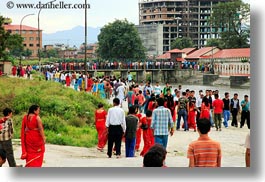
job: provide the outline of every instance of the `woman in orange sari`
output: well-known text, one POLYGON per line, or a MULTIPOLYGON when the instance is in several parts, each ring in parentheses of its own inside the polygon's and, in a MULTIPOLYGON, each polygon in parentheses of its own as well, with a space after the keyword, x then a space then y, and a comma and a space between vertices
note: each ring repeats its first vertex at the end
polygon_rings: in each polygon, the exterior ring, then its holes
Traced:
POLYGON ((42 167, 43 159, 44 158, 45 146, 46 139, 44 133, 42 122, 39 116, 40 111, 40 107, 36 105, 32 105, 29 109, 28 114, 24 116, 22 123, 21 132, 21 140, 22 152, 21 159, 26 160, 26 164, 25 167, 42 167))
POLYGON ((98 134, 98 142, 97 149, 102 152, 106 144, 108 138, 107 134, 107 130, 105 125, 107 114, 108 113, 104 110, 102 102, 98 104, 98 108, 95 112, 95 124, 98 134))

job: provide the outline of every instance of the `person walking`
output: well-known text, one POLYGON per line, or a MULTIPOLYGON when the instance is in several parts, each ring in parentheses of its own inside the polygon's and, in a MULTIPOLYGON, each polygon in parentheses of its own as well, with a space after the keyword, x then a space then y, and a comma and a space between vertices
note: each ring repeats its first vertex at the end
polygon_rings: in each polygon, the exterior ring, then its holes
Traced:
POLYGON ((197 140, 190 143, 188 149, 187 153, 187 157, 189 160, 189 167, 221 167, 221 158, 222 156, 221 151, 221 147, 220 143, 209 138, 208 133, 210 132, 211 124, 209 119, 203 118, 205 119, 199 119, 197 123, 197 130, 200 136, 197 140))
POLYGON ((135 152, 136 136, 136 131, 139 126, 138 125, 138 119, 135 115, 135 106, 130 106, 129 109, 129 113, 127 117, 126 115, 126 123, 125 140, 125 145, 126 157, 133 157, 135 156, 135 152))
POLYGON ((124 111, 121 107, 120 109, 120 101, 118 98, 114 98, 113 101, 113 107, 108 110, 108 112, 106 122, 106 126, 108 129, 108 150, 107 154, 110 159, 112 156, 113 143, 115 143, 116 153, 116 157, 119 158, 120 158, 121 154, 121 145, 122 137, 126 130, 125 112, 124 111))
POLYGON ((244 127, 245 121, 246 119, 247 121, 247 125, 249 130, 250 128, 250 102, 248 98, 248 95, 245 95, 244 98, 245 99, 241 101, 242 112, 241 113, 241 119, 240 128, 244 127))
POLYGON ((214 97, 215 95, 215 101, 214 99, 212 106, 213 104, 214 115, 214 119, 216 130, 217 132, 218 130, 221 131, 221 124, 222 120, 221 115, 223 111, 224 104, 222 100, 220 99, 219 98, 219 94, 215 94, 214 97))
POLYGON ((151 110, 147 110, 146 115, 146 116, 142 118, 140 126, 142 126, 143 132, 143 135, 144 145, 143 149, 140 154, 142 156, 144 156, 149 149, 153 146, 155 142, 154 143, 154 138, 152 130, 150 127, 151 127, 152 117, 152 112, 151 110), (147 127, 143 127, 144 125, 147 127))
POLYGON ((98 108, 95 112, 95 123, 96 129, 98 133, 98 142, 97 149, 102 152, 106 144, 107 140, 107 135, 105 123, 106 123, 107 112, 106 112, 102 103, 100 103, 98 104, 98 108))
POLYGON ((23 121, 22 119, 21 136, 21 141, 22 153, 21 158, 22 160, 26 159, 26 163, 25 167, 42 167, 45 149, 45 145, 46 139, 44 132, 43 125, 41 119, 39 115, 40 111, 40 107, 37 105, 32 105, 29 109, 28 114, 24 116, 23 121))
POLYGON ((180 123, 181 117, 183 117, 184 123, 184 131, 188 131, 189 130, 188 128, 187 119, 188 115, 187 112, 189 109, 189 101, 186 96, 186 92, 182 92, 182 96, 183 97, 179 98, 178 104, 178 108, 177 113, 178 113, 177 126, 177 130, 181 129, 180 128, 180 123))
POLYGON ((231 125, 237 127, 238 127, 238 125, 237 116, 240 110, 240 106, 239 102, 238 95, 239 94, 235 93, 233 98, 231 99, 230 106, 231 111, 232 115, 232 121, 231 125))
POLYGON ((225 98, 222 99, 222 100, 224 104, 223 111, 223 115, 224 119, 223 123, 226 129, 227 127, 228 129, 228 123, 230 116, 230 104, 229 93, 227 92, 225 92, 225 98))
POLYGON ((14 132, 13 125, 12 114, 12 110, 9 108, 5 108, 3 111, 3 113, 4 117, 0 119, 0 149, 1 147, 4 151, 5 149, 7 160, 10 168, 11 167, 17 167, 16 164, 16 162, 14 156, 14 152, 12 144, 13 130, 14 132))
POLYGON ((158 143, 164 146, 165 150, 167 148, 168 138, 168 134, 170 130, 170 135, 172 136, 174 132, 173 126, 174 126, 173 120, 171 115, 171 111, 167 108, 164 107, 164 100, 163 98, 159 98, 157 102, 158 104, 158 108, 156 108, 153 112, 152 118, 151 127, 154 131, 155 144, 156 143, 158 143))

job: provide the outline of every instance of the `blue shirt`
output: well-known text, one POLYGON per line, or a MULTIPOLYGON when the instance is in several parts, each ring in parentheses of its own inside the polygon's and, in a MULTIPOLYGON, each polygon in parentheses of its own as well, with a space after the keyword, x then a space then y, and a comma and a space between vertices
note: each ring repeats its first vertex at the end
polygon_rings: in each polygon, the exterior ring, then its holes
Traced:
POLYGON ((154 135, 168 135, 169 129, 172 128, 173 128, 173 121, 170 110, 169 109, 164 107, 165 106, 161 106, 159 107, 153 111, 152 117, 151 128, 154 129, 154 135))
MULTIPOLYGON (((248 103, 244 106, 246 107, 242 107, 242 111, 250 111, 250 101, 248 101, 248 103)), ((244 104, 247 102, 244 100, 241 101, 241 107, 243 103, 244 104)))

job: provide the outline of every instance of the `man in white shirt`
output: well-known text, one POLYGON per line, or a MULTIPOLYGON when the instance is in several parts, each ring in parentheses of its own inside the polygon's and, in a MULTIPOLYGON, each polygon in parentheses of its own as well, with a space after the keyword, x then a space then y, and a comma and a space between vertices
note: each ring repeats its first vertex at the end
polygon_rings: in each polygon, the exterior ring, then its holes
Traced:
POLYGON ((115 107, 110 108, 108 111, 106 122, 106 126, 108 129, 108 150, 107 154, 110 159, 112 155, 113 142, 114 144, 115 142, 116 153, 116 157, 119 158, 120 158, 121 152, 121 145, 122 137, 126 130, 126 126, 125 113, 123 109, 119 107, 120 103, 120 101, 118 98, 114 98, 113 102, 113 106, 115 107))
POLYGON ((119 103, 119 104, 122 109, 122 105, 124 98, 125 100, 125 84, 123 82, 119 82, 121 83, 117 88, 117 93, 118 93, 116 97, 118 98, 120 102, 119 103))

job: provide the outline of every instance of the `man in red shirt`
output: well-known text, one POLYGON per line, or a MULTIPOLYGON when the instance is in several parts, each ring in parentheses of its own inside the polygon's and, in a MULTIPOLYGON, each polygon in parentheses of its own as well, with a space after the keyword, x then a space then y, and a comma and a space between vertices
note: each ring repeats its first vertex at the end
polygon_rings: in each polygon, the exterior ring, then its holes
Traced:
POLYGON ((219 95, 217 94, 213 95, 215 96, 215 99, 212 104, 214 112, 214 120, 216 128, 216 131, 219 131, 217 130, 221 131, 221 124, 222 120, 221 115, 223 111, 224 104, 222 100, 220 98, 219 100, 219 95))

